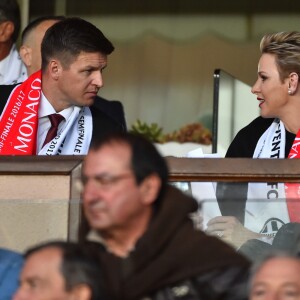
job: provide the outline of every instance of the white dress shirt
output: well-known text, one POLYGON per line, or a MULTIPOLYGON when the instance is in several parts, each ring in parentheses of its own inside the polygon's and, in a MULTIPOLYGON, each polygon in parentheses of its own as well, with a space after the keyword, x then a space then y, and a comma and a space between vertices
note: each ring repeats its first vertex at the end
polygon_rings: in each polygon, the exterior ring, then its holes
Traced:
MULTIPOLYGON (((57 113, 53 107, 47 99, 43 93, 42 92, 38 113, 38 123, 37 144, 37 153, 41 150, 47 134, 51 126, 51 123, 48 117, 48 115, 57 113)), ((73 111, 73 106, 59 112, 59 114, 63 116, 65 119, 59 125, 58 130, 58 134, 62 131, 73 111)))
POLYGON ((0 85, 6 85, 15 84, 19 82, 23 82, 27 77, 27 73, 26 68, 22 61, 16 48, 16 45, 14 44, 11 49, 10 53, 7 57, 0 61, 0 85))

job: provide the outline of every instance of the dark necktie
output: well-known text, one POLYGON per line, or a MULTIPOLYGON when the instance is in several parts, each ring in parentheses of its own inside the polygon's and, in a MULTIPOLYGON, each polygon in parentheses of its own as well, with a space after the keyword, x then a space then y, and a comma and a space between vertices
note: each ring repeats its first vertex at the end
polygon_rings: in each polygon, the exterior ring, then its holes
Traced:
POLYGON ((56 137, 58 129, 58 127, 61 121, 65 119, 64 118, 62 115, 58 114, 50 114, 52 115, 48 115, 48 117, 51 123, 51 126, 46 136, 45 140, 43 144, 43 146, 52 140, 52 139, 56 137))

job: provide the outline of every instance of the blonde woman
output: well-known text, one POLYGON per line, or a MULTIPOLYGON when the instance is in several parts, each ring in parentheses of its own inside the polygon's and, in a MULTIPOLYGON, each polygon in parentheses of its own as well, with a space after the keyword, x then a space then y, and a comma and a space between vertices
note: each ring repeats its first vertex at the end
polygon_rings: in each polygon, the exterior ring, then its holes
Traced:
MULTIPOLYGON (((261 115, 244 128, 236 135, 227 152, 226 157, 273 158, 300 158, 300 135, 299 131, 300 127, 300 32, 280 32, 266 35, 262 38, 260 45, 261 55, 258 65, 258 78, 251 90, 257 97, 261 115)), ((239 247, 250 239, 259 239, 271 244, 274 237, 282 225, 291 222, 300 222, 300 210, 297 206, 297 201, 288 201, 298 196, 299 185, 272 183, 251 183, 242 185, 230 184, 218 184, 217 196, 222 216, 211 219, 208 225, 208 232, 217 235, 239 247)))

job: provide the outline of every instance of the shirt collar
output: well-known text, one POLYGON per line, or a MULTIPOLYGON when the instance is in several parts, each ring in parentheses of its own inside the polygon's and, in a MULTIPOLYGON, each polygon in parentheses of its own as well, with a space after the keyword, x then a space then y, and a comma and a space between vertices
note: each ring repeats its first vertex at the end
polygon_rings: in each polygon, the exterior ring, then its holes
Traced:
MULTIPOLYGON (((101 236, 96 230, 92 229, 91 229, 87 235, 87 241, 94 242, 98 243, 104 246, 107 252, 114 254, 108 246, 104 239, 101 236)), ((130 250, 129 248, 128 254, 124 257, 122 258, 125 258, 129 256, 131 252, 135 250, 135 249, 134 245, 130 250)))
MULTIPOLYGON (((42 118, 48 116, 48 115, 57 113, 49 101, 43 93, 42 91, 41 99, 39 107, 39 114, 38 112, 39 118, 42 118)), ((73 106, 70 107, 65 109, 59 112, 59 114, 63 116, 66 119, 64 120, 68 120, 73 111, 73 106)))
POLYGON ((87 240, 92 242, 96 242, 101 244, 105 246, 106 247, 105 241, 104 240, 101 236, 97 231, 92 229, 93 230, 90 230, 87 236, 87 240))

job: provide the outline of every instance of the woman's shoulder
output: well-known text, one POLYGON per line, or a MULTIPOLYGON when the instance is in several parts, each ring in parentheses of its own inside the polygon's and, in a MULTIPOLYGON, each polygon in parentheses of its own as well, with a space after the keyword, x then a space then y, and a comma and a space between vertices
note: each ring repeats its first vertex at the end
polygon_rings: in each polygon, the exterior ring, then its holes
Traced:
POLYGON ((264 133, 274 120, 274 118, 266 118, 258 117, 255 119, 246 126, 239 131, 230 145, 226 154, 226 157, 252 157, 257 143, 262 134, 264 133))
POLYGON ((271 125, 274 120, 274 118, 264 118, 259 116, 248 124, 248 125, 241 129, 240 132, 246 132, 251 131, 253 130, 257 132, 258 131, 264 133, 267 128, 271 125))

